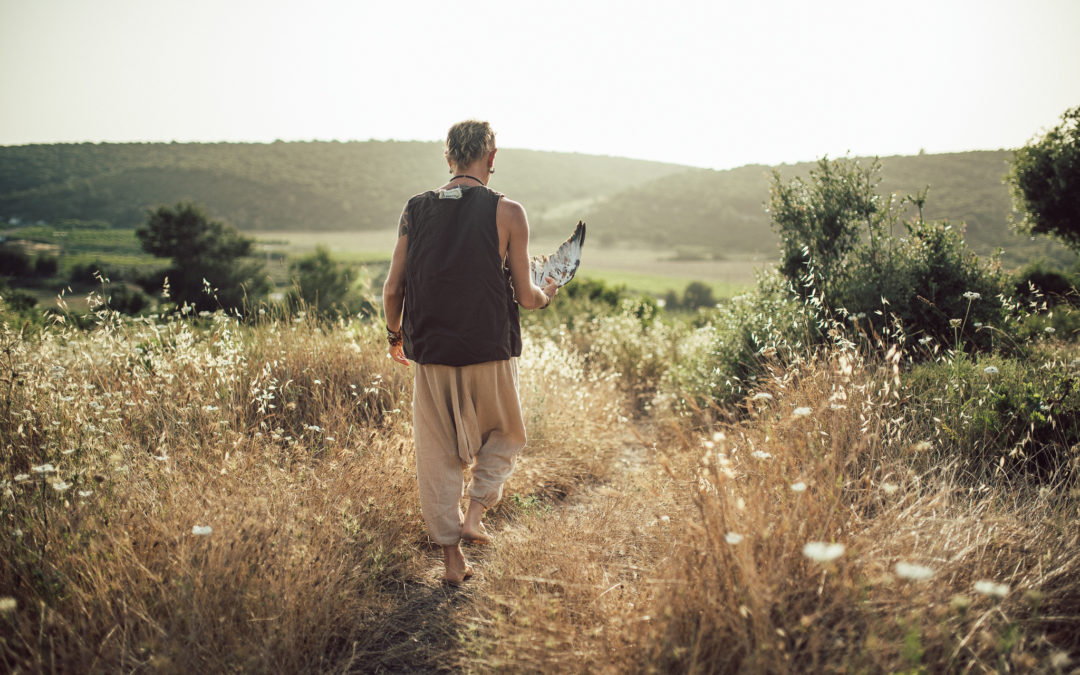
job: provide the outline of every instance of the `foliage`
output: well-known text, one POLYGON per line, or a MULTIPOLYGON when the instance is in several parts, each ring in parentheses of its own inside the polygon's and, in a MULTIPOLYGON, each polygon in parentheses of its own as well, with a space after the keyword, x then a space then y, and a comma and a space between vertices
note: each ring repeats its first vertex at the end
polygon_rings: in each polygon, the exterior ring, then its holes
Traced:
MULTIPOLYGON (((1006 279, 996 259, 985 265, 968 251, 960 231, 945 222, 905 221, 906 237, 898 238, 893 234, 900 216, 897 199, 886 200, 876 194, 878 163, 863 167, 850 160, 822 160, 808 182, 797 178, 785 185, 775 174, 769 211, 784 243, 781 271, 801 296, 819 301, 826 315, 863 322, 858 326, 874 340, 897 324, 907 335, 952 343, 953 347, 988 348, 1005 326, 1006 279)), ((911 199, 923 207, 925 193, 911 199)))
POLYGON ((1044 260, 1030 262, 1013 275, 1013 293, 1019 298, 1029 302, 1045 300, 1050 306, 1065 303, 1076 305, 1080 304, 1080 293, 1077 289, 1077 280, 1074 275, 1052 267, 1044 260))
MULTIPOLYGON (((204 144, 67 144, 0 147, 0 217, 54 223, 66 218, 98 219, 121 228, 134 228, 144 220, 147 208, 193 198, 243 230, 375 230, 393 226, 405 200, 418 189, 432 186, 432 173, 443 161, 439 143, 373 142, 342 143, 204 144)), ((600 242, 634 241, 665 248, 684 247, 722 260, 747 253, 775 255, 777 245, 761 207, 769 192, 769 167, 754 165, 723 171, 711 171, 619 158, 501 149, 494 187, 526 205, 535 230, 558 233, 582 217, 600 242)), ((1001 183, 1009 151, 974 152, 887 158, 882 162, 882 191, 910 193, 931 185, 932 200, 926 206, 925 217, 968 223, 968 243, 982 256, 1002 246, 1011 265, 1039 256, 1057 257, 1064 248, 1050 241, 1033 241, 1010 232, 1006 221, 1010 209, 1008 188, 1001 183)), ((813 163, 780 166, 787 176, 806 176, 813 163)))
POLYGON ((681 298, 674 290, 670 290, 663 296, 664 302, 663 306, 667 310, 677 310, 696 311, 701 309, 714 307, 717 303, 712 287, 699 281, 693 281, 686 286, 681 298))
POLYGON ((202 208, 192 203, 180 203, 174 209, 163 205, 149 214, 146 224, 135 231, 145 251, 155 256, 172 258, 172 264, 165 273, 171 298, 178 304, 191 304, 201 311, 222 308, 232 310, 242 307, 244 303, 256 301, 266 293, 269 286, 261 263, 248 259, 254 240, 240 235, 234 227, 208 218, 202 208))
POLYGON ((1061 123, 1039 138, 1016 151, 1009 174, 1015 208, 1024 215, 1018 226, 1022 231, 1035 234, 1046 234, 1054 236, 1080 253, 1080 105, 1063 113, 1061 123))
POLYGON ((286 299, 293 308, 301 307, 325 316, 335 318, 342 316, 361 314, 367 316, 375 314, 377 310, 371 301, 364 296, 364 289, 358 288, 355 270, 350 266, 331 258, 328 249, 319 245, 314 252, 290 263, 289 272, 294 285, 286 299))
POLYGON ((975 361, 961 355, 917 365, 905 377, 911 402, 906 413, 910 418, 938 420, 928 436, 963 463, 965 471, 985 481, 996 472, 1009 479, 1030 472, 1049 482, 1059 481, 1062 475, 1080 475, 1080 362, 1066 358, 1055 348, 1043 346, 1024 358, 989 357, 975 361))
POLYGON ((0 269, 4 270, 4 274, 19 277, 29 276, 32 269, 31 257, 20 248, 4 245, 0 245, 0 269))

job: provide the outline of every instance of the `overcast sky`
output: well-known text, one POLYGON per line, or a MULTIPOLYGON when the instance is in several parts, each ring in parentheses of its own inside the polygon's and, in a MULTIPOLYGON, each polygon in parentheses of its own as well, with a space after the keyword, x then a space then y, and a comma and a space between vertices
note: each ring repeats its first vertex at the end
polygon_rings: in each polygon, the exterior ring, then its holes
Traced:
POLYGON ((953 0, 876 2, 871 0, 761 0, 754 2, 575 1, 434 3, 387 0, 310 0, 302 2, 211 0, 0 0, 0 145, 86 141, 440 140, 451 123, 468 116, 491 120, 501 146, 627 156, 716 168, 809 160, 825 155, 890 155, 1017 147, 1055 123, 1067 108, 1080 105, 1080 0, 953 0))

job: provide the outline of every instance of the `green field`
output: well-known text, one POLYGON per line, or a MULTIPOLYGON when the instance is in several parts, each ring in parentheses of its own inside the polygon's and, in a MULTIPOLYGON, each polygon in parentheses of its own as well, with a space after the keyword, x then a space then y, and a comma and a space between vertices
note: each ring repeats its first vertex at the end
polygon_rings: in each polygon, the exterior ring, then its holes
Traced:
MULTIPOLYGON (((582 258, 581 275, 615 285, 624 285, 631 291, 659 296, 669 290, 682 291, 692 280, 709 284, 717 297, 730 297, 739 293, 753 282, 755 271, 773 264, 767 259, 749 256, 739 260, 676 260, 678 251, 671 249, 654 249, 641 246, 600 246, 588 240, 582 258)), ((320 245, 326 247, 335 259, 362 264, 384 263, 389 260, 394 242, 393 229, 375 232, 252 232, 270 260, 305 254, 320 245)), ((562 241, 561 237, 541 236, 531 242, 530 250, 534 254, 554 251, 562 241)))

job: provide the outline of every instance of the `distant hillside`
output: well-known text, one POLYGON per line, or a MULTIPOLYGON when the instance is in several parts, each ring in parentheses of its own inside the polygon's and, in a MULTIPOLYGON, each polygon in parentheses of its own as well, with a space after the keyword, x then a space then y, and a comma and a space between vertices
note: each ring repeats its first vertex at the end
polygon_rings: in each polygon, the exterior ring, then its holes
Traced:
MULTIPOLYGON (((245 229, 280 230, 365 230, 393 227, 408 196, 449 178, 439 142, 303 142, 263 144, 63 144, 0 147, 0 218, 52 222, 64 219, 103 220, 119 228, 141 225, 149 208, 190 198, 207 206, 210 213, 245 229)), ((618 158, 500 148, 497 163, 498 180, 492 185, 527 204, 540 222, 547 208, 577 200, 589 200, 684 169, 677 165, 618 158)))
MULTIPOLYGON (((778 240, 771 231, 765 205, 768 199, 772 168, 758 164, 724 171, 689 170, 629 189, 593 205, 584 215, 600 238, 637 239, 659 246, 682 245, 705 251, 721 258, 748 253, 775 254, 778 240)), ((979 254, 988 254, 1002 246, 1013 262, 1039 256, 1063 256, 1064 248, 1044 239, 1034 240, 1014 234, 1007 225, 1011 207, 1007 184, 1003 183, 1012 151, 979 151, 962 153, 884 157, 879 192, 906 195, 930 186, 924 217, 966 223, 966 241, 979 254)), ((776 167, 785 182, 796 176, 806 177, 814 162, 776 167)))
MULTIPOLYGON (((63 144, 0 147, 0 220, 9 221, 103 220, 119 228, 141 225, 149 208, 188 199, 205 204, 210 213, 247 230, 357 231, 393 227, 403 203, 413 193, 448 179, 440 142, 278 142, 270 144, 63 144)), ((493 186, 525 204, 536 232, 562 233, 580 218, 589 222, 591 238, 600 244, 643 243, 665 249, 686 247, 708 257, 773 256, 778 248, 763 206, 768 197, 770 167, 755 165, 720 172, 621 158, 510 149, 500 149, 493 186)), ((1007 224, 1011 201, 1003 181, 1011 151, 973 152, 884 158, 881 191, 910 193, 930 185, 925 217, 967 223, 967 241, 979 254, 1005 247, 1010 263, 1045 255, 1065 257, 1062 247, 1013 235, 1007 224)), ((812 163, 778 166, 784 180, 807 173, 812 163)))

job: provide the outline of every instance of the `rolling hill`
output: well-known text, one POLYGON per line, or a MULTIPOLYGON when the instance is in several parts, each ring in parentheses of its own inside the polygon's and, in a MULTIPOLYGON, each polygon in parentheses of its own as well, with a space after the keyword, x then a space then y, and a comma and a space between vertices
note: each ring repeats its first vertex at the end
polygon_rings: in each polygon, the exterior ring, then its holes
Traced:
MULTIPOLYGON (((188 199, 203 203, 211 214, 247 230, 359 231, 393 227, 403 203, 411 194, 446 179, 441 144, 433 142, 346 142, 61 144, 0 147, 0 218, 11 223, 72 219, 105 221, 113 226, 129 228, 142 223, 147 209, 188 199)), ((591 235, 601 244, 640 243, 667 249, 686 247, 705 257, 772 256, 777 248, 765 209, 772 167, 754 165, 720 171, 612 157, 501 148, 493 186, 527 205, 535 231, 560 233, 579 218, 589 222, 591 235)), ((982 255, 1002 246, 1013 263, 1038 256, 1066 257, 1061 246, 1017 236, 1009 229, 1010 200, 1003 178, 1011 152, 1002 150, 883 158, 881 191, 905 194, 930 186, 925 217, 967 223, 967 242, 982 255)), ((813 163, 776 166, 784 180, 807 173, 813 163)))

